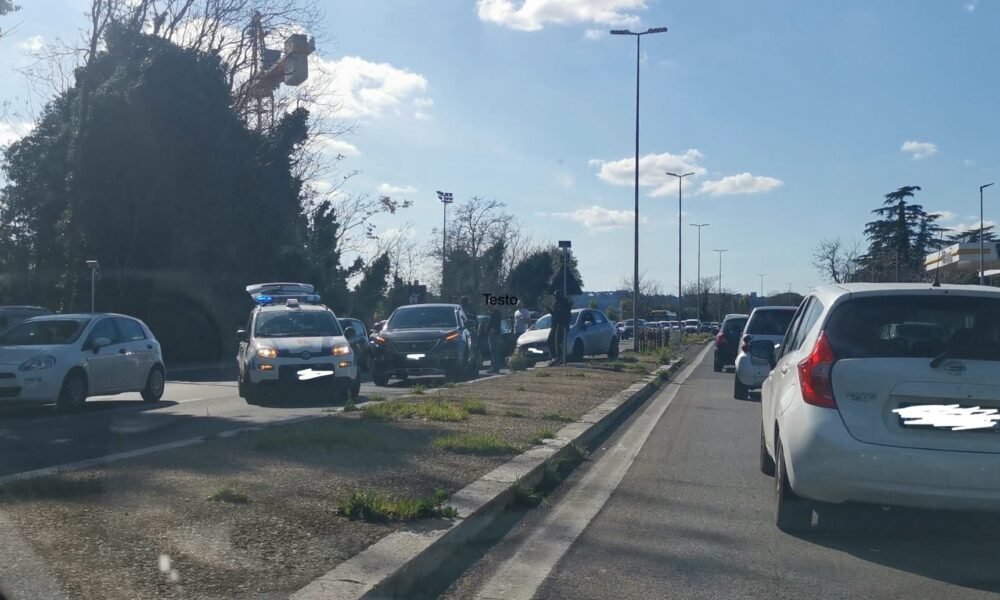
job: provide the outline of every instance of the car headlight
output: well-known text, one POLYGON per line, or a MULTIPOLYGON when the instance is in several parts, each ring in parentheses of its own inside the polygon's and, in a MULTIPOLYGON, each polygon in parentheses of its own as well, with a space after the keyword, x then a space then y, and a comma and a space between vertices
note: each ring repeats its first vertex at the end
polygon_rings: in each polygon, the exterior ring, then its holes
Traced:
POLYGON ((19 371, 33 371, 45 369, 53 367, 56 363, 55 357, 48 355, 40 355, 27 360, 19 366, 19 371))
POLYGON ((262 346, 257 348, 256 352, 256 356, 260 358, 272 359, 277 357, 277 349, 270 347, 262 346))
POLYGON ((331 353, 334 356, 345 356, 350 354, 351 350, 350 346, 346 344, 337 345, 332 348, 331 353))

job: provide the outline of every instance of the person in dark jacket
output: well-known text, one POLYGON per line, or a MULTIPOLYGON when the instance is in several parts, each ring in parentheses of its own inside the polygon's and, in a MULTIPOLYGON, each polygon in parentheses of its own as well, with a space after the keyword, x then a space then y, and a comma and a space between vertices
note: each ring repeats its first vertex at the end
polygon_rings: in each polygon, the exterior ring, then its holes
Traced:
POLYGON ((549 364, 562 364, 564 348, 570 322, 571 314, 571 303, 563 295, 561 291, 556 291, 555 296, 555 300, 551 310, 552 326, 550 330, 550 350, 553 356, 553 361, 549 364))
POLYGON ((489 315, 489 320, 487 326, 487 335, 490 346, 490 353, 491 359, 490 373, 497 374, 501 373, 501 366, 503 362, 503 356, 501 347, 502 341, 502 333, 501 326, 502 316, 499 308, 494 308, 489 315))

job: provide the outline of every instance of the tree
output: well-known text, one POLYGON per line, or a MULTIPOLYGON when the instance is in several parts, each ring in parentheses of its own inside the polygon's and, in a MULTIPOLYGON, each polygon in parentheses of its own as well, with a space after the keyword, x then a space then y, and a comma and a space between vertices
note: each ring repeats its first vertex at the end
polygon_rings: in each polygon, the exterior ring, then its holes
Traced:
POLYGON ((385 296, 390 267, 390 261, 388 255, 382 254, 361 270, 363 276, 360 282, 355 286, 352 297, 351 315, 362 320, 368 320, 378 308, 380 303, 385 296))
POLYGON ((549 251, 551 257, 554 263, 553 270, 553 275, 549 285, 549 290, 553 293, 558 290, 563 290, 564 286, 563 269, 563 261, 565 256, 567 270, 565 280, 566 295, 571 296, 580 295, 583 291, 583 281, 578 269, 577 259, 573 254, 568 252, 564 255, 562 251, 557 247, 552 247, 549 251))
POLYGON ((527 307, 537 307, 541 298, 545 295, 548 286, 554 275, 554 267, 550 252, 546 250, 539 250, 523 258, 512 270, 507 280, 507 288, 511 294, 524 301, 527 307))
MULTIPOLYGON (((657 280, 647 277, 645 272, 640 274, 639 283, 639 305, 638 310, 639 318, 644 318, 648 311, 656 308, 652 304, 653 297, 662 296, 661 284, 657 280)), ((622 302, 622 318, 633 318, 633 313, 632 309, 633 287, 632 279, 628 277, 622 277, 619 284, 619 291, 627 297, 622 302)))
POLYGON ((606 311, 606 315, 610 321, 619 321, 619 314, 616 308, 612 306, 606 311))
POLYGON ((913 281, 923 277, 923 260, 927 253, 939 246, 938 239, 943 229, 935 223, 940 216, 936 214, 928 214, 921 205, 907 202, 922 188, 918 186, 905 186, 885 195, 882 207, 872 210, 879 218, 866 224, 865 233, 869 242, 869 252, 861 258, 865 272, 865 279, 913 281))
MULTIPOLYGON (((483 293, 499 293, 507 277, 504 266, 510 247, 508 241, 519 228, 515 217, 504 211, 504 204, 498 201, 475 197, 458 205, 449 218, 445 267, 442 280, 441 295, 443 299, 456 299, 462 296, 474 297, 483 293)), ((441 239, 438 235, 436 240, 432 240, 429 255, 440 261, 442 249, 441 239)))
MULTIPOLYGON (((980 232, 979 227, 965 230, 952 230, 947 235, 947 240, 951 243, 978 243, 980 238, 980 232)), ((984 242, 993 242, 998 241, 995 234, 993 225, 987 225, 983 227, 983 238, 984 242)))
MULTIPOLYGON (((0 0, 0 16, 3 16, 13 12, 19 10, 19 6, 13 4, 12 0, 0 0)), ((5 33, 1 28, 0 31, 0 38, 4 37, 5 33)))
POLYGON ((813 265, 820 274, 827 280, 833 283, 846 283, 855 281, 856 274, 861 267, 860 260, 860 248, 858 242, 845 242, 839 237, 822 239, 813 252, 813 265))

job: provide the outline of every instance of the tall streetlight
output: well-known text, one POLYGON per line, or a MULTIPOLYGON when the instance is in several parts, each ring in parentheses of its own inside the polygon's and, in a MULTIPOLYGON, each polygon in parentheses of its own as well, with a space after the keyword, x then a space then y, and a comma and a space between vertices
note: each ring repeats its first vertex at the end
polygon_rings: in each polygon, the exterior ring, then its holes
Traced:
POLYGON ((761 273, 757 275, 760 277, 760 297, 762 301, 764 297, 764 278, 766 275, 766 273, 761 273))
POLYGON ((99 262, 96 260, 86 260, 85 263, 90 268, 91 272, 91 313, 95 313, 95 303, 96 275, 99 268, 99 262))
MULTIPOLYGON (((678 311, 677 316, 679 322, 683 319, 682 314, 682 241, 682 189, 683 179, 694 174, 690 172, 679 175, 671 172, 666 172, 667 175, 672 176, 678 179, 678 311)), ((681 329, 681 336, 683 336, 683 326, 681 329)))
POLYGON ((453 194, 448 192, 436 191, 437 195, 443 206, 443 219, 442 242, 442 281, 441 292, 443 298, 444 292, 445 273, 446 253, 446 225, 447 205, 453 202, 453 194))
POLYGON ((697 306, 697 314, 699 322, 701 321, 701 314, 700 310, 702 297, 701 299, 700 278, 700 268, 701 264, 700 260, 701 242, 701 229, 711 224, 695 224, 693 223, 689 225, 698 228, 698 254, 697 277, 697 290, 698 295, 697 306))
POLYGON ((984 285, 984 230, 983 207, 983 191, 984 189, 993 185, 992 183, 979 186, 980 196, 980 211, 981 215, 980 232, 979 240, 980 244, 980 285, 984 285))
POLYGON ((786 282, 788 286, 788 293, 791 294, 792 292, 792 288, 793 282, 786 282))
MULTIPOLYGON (((639 114, 640 66, 640 41, 642 36, 652 34, 668 32, 666 26, 665 27, 651 28, 644 32, 633 32, 624 29, 610 30, 611 35, 630 35, 635 36, 637 45, 636 60, 636 77, 635 152, 634 158, 635 166, 634 205, 634 263, 633 286, 633 331, 638 332, 639 286, 639 114)), ((639 352, 639 335, 634 335, 633 340, 633 350, 639 352)))
POLYGON ((728 251, 728 249, 714 249, 713 251, 719 253, 719 297, 718 314, 719 322, 722 323, 722 289, 723 291, 722 282, 722 257, 724 252, 728 251))

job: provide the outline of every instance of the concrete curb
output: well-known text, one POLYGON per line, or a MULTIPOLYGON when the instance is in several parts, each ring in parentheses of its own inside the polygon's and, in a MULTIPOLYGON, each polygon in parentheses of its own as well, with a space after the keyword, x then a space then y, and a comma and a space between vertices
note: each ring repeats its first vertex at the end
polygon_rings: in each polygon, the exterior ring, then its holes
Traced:
POLYGON ((459 517, 446 526, 440 524, 419 526, 391 534, 318 578, 290 596, 290 600, 351 600, 365 598, 387 598, 411 596, 419 591, 420 581, 429 576, 451 559, 452 554, 495 522, 514 500, 516 482, 534 488, 542 479, 546 466, 570 453, 573 445, 586 446, 616 426, 620 419, 646 400, 657 388, 660 374, 673 375, 685 361, 679 358, 610 398, 586 414, 578 421, 567 425, 558 432, 556 438, 517 456, 453 495, 448 503, 458 511, 459 517))

